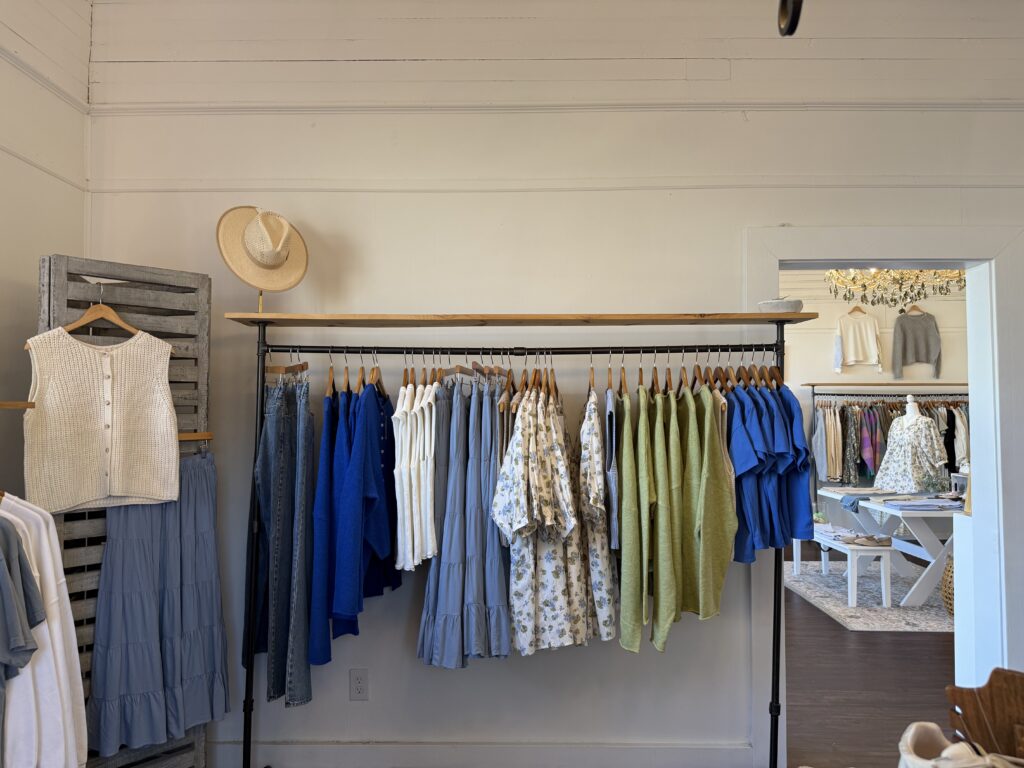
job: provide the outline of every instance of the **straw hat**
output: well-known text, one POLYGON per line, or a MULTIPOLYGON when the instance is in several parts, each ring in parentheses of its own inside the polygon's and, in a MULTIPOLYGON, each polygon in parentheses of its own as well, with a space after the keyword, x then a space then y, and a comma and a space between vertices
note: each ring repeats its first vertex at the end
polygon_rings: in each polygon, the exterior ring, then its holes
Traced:
POLYGON ((229 209, 221 216, 217 228, 217 239, 220 252, 226 264, 242 281, 255 288, 266 291, 283 291, 295 287, 304 277, 308 262, 307 247, 300 233, 283 217, 276 213, 251 206, 240 206, 229 209))

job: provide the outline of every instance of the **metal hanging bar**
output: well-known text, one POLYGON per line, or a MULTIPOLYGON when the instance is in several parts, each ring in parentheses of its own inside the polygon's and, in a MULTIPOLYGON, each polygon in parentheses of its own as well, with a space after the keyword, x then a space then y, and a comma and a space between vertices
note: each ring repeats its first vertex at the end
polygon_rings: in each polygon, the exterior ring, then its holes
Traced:
POLYGON ((561 356, 599 354, 621 353, 628 355, 637 355, 647 351, 663 354, 676 353, 694 353, 698 351, 717 352, 777 352, 777 343, 752 343, 748 344, 726 344, 615 346, 603 347, 599 346, 559 347, 538 346, 534 347, 462 346, 445 347, 429 346, 371 346, 299 345, 265 344, 265 351, 269 353, 278 352, 300 352, 306 354, 342 354, 350 352, 356 354, 372 351, 378 355, 422 355, 440 351, 449 355, 487 357, 502 350, 513 357, 523 357, 543 354, 561 356))

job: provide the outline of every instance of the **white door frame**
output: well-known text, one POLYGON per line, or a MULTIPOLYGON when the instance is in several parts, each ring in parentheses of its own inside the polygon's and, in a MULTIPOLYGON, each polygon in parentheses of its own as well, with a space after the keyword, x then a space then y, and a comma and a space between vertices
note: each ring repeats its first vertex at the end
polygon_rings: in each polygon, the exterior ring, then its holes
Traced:
POLYGON ((1024 228, 1017 226, 793 227, 747 228, 744 241, 744 308, 754 311, 758 301, 776 296, 780 262, 800 262, 804 268, 841 264, 851 267, 876 266, 881 262, 917 269, 960 261, 968 267, 968 380, 971 398, 972 517, 956 519, 955 626, 957 685, 981 685, 995 666, 1024 669, 1024 505, 1024 397, 1019 392, 1024 376, 1024 268, 1024 228))

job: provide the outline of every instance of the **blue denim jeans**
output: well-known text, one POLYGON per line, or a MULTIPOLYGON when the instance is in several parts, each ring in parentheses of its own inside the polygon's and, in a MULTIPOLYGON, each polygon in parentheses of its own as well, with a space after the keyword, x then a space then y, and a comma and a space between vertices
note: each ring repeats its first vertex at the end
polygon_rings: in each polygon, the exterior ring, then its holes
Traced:
POLYGON ((310 410, 308 381, 295 384, 296 410, 296 437, 294 513, 292 533, 291 598, 287 642, 285 706, 296 706, 308 703, 312 698, 309 656, 309 626, 312 579, 312 513, 315 489, 313 460, 314 446, 313 416, 310 410))
POLYGON ((255 470, 259 503, 261 532, 258 574, 258 611, 256 651, 267 653, 267 694, 268 702, 284 695, 293 551, 293 533, 295 510, 296 460, 296 394, 294 384, 280 384, 267 389, 264 422, 255 470))
POLYGON ((267 701, 286 696, 286 706, 304 704, 312 700, 308 658, 309 596, 311 581, 311 526, 313 483, 313 424, 309 404, 309 384, 304 382, 281 384, 267 388, 264 423, 255 470, 261 526, 258 572, 256 652, 267 652, 267 701))

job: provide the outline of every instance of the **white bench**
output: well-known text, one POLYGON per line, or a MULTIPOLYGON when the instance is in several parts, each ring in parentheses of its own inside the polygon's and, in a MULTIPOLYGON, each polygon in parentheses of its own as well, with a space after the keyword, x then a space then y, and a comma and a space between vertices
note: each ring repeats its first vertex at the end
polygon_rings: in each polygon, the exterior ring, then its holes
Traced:
POLYGON ((845 543, 834 538, 835 533, 829 526, 816 524, 814 539, 821 547, 822 574, 828 575, 830 571, 830 550, 834 549, 847 555, 848 607, 857 607, 857 586, 861 563, 869 564, 877 557, 880 561, 882 607, 891 608, 891 546, 869 546, 845 543))

